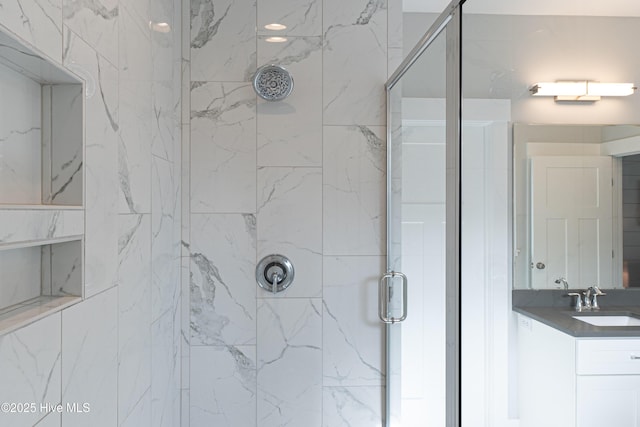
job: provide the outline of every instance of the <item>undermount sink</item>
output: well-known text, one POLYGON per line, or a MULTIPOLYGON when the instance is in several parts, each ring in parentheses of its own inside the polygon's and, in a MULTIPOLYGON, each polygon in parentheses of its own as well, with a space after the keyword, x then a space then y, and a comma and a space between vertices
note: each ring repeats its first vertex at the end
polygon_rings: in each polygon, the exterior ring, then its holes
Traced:
POLYGON ((593 315, 591 316, 573 316, 573 318, 590 324, 596 326, 640 326, 640 318, 633 317, 625 315, 593 315))

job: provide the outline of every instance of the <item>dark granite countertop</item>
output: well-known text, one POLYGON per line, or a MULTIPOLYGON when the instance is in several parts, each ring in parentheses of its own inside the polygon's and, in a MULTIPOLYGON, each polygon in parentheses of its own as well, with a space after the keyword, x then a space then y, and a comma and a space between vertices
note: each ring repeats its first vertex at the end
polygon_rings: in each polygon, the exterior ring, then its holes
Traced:
POLYGON ((513 311, 520 313, 549 326, 575 337, 601 337, 605 338, 626 337, 640 337, 640 326, 595 326, 590 324, 573 318, 573 316, 624 315, 640 318, 640 306, 614 306, 604 307, 597 311, 586 311, 578 312, 565 306, 561 307, 522 306, 518 307, 514 306, 513 311))

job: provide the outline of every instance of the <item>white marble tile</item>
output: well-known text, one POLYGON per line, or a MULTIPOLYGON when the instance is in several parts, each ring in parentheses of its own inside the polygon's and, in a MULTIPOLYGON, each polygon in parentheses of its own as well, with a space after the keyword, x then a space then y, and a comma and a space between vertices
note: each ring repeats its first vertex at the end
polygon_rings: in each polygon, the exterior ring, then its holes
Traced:
POLYGON ((322 35, 322 0, 257 0, 257 10, 258 34, 276 36, 288 35, 293 36, 318 36, 322 35), (265 25, 276 23, 285 25, 287 29, 276 31, 265 29, 265 25))
POLYGON ((180 253, 175 253, 178 248, 174 245, 179 238, 179 233, 174 234, 174 221, 180 219, 176 216, 178 208, 177 184, 175 180, 173 164, 159 157, 152 156, 152 211, 151 215, 152 225, 152 291, 151 295, 152 307, 152 320, 155 320, 166 311, 172 308, 177 302, 180 290, 179 281, 180 253))
POLYGON ((249 81, 256 69, 256 0, 224 0, 213 2, 206 0, 191 0, 191 81, 249 81))
POLYGON ((86 80, 85 121, 85 206, 86 218, 85 241, 85 269, 86 295, 93 295, 113 285, 116 276, 117 262, 117 223, 116 225, 118 193, 117 157, 118 107, 118 70, 65 26, 64 65, 70 70, 79 74, 86 80))
MULTIPOLYGON (((119 12, 119 68, 121 80, 138 81, 151 81, 152 66, 151 43, 149 23, 149 18, 143 19, 139 17, 127 7, 120 4, 119 12)), ((148 3, 144 7, 149 8, 148 3)))
MULTIPOLYGON (((157 0, 119 0, 120 18, 122 24, 122 16, 126 13, 130 15, 136 22, 136 24, 142 28, 146 28, 148 33, 150 29, 149 24, 151 17, 151 3, 159 2, 157 0), (122 10, 126 8, 126 11, 122 10)), ((118 29, 122 32, 122 26, 118 29)))
POLYGON ((143 395, 135 404, 132 410, 125 419, 119 419, 117 424, 121 427, 152 427, 151 420, 151 393, 148 388, 143 395))
POLYGON ((190 179, 192 212, 225 212, 254 213, 256 200, 256 96, 250 84, 237 83, 215 83, 193 82, 191 93, 191 128, 190 143, 191 175, 190 179))
POLYGON ((113 426, 117 424, 117 377, 118 329, 117 288, 114 287, 90 298, 63 311, 62 319, 62 403, 88 403, 91 411, 78 413, 64 412, 62 416, 63 425, 70 427, 77 426, 113 426))
POLYGON ((10 334, 0 337, 0 385, 0 398, 1 402, 16 403, 34 402, 37 406, 36 412, 24 413, 0 413, 0 424, 4 426, 31 426, 46 414, 40 412, 40 403, 59 403, 61 398, 60 390, 61 378, 61 331, 60 314, 54 314, 10 334))
POLYGON ((118 271, 118 319, 119 323, 118 346, 118 419, 122 421, 130 417, 137 403, 151 385, 151 367, 149 363, 151 359, 151 282, 150 278, 151 264, 151 249, 149 245, 151 237, 151 220, 149 215, 128 214, 118 216, 118 235, 119 264, 118 271))
POLYGON ((189 381, 190 363, 190 344, 191 340, 190 319, 190 257, 181 257, 181 292, 180 301, 181 307, 180 322, 181 368, 181 389, 188 390, 190 385, 189 381))
POLYGON ((324 400, 323 415, 323 427, 383 427, 382 414, 382 410, 384 399, 384 387, 325 387, 323 391, 324 400))
POLYGON ((403 25, 404 21, 403 16, 403 7, 402 2, 392 1, 387 3, 388 11, 388 32, 387 39, 389 48, 403 49, 403 25))
POLYGON ((180 418, 180 376, 179 346, 175 339, 179 336, 179 328, 176 332, 176 327, 179 327, 179 318, 176 311, 168 311, 152 324, 152 356, 151 360, 152 374, 151 397, 152 427, 172 427, 178 425, 180 418))
POLYGON ((43 189, 42 202, 48 204, 71 205, 82 206, 83 194, 83 174, 84 155, 82 142, 83 132, 83 91, 81 85, 48 85, 43 87, 43 96, 46 91, 51 101, 43 104, 43 109, 50 107, 50 112, 43 113, 43 120, 50 120, 48 125, 43 125, 43 133, 47 133, 51 144, 49 153, 43 149, 43 161, 47 163, 47 167, 42 169, 43 189), (50 129, 44 131, 45 127, 50 129))
POLYGON ((266 427, 272 426, 291 425, 320 426, 322 418, 322 317, 320 299, 263 299, 258 302, 258 361, 257 365, 258 409, 257 417, 258 425, 266 427))
POLYGON ((120 109, 120 125, 118 155, 118 170, 120 186, 119 197, 119 213, 149 213, 151 208, 151 119, 152 115, 151 106, 151 82, 121 80, 119 85, 120 109))
MULTIPOLYGON (((258 214, 257 218, 258 260, 269 254, 282 254, 289 258, 294 267, 295 275, 293 283, 283 292, 276 294, 275 297, 311 297, 321 296, 322 288, 322 173, 320 168, 281 168, 269 167, 258 169, 258 214)), ((271 293, 259 288, 258 297, 274 297, 271 293)))
POLYGON ((61 414, 56 412, 51 412, 47 415, 41 420, 36 424, 36 427, 61 427, 61 414))
POLYGON ((4 26, 24 40, 31 44, 57 62, 61 62, 62 58, 62 6, 60 1, 42 0, 4 0, 1 5, 0 24, 4 26))
POLYGON ((4 308, 41 295, 41 277, 42 273, 41 264, 41 251, 40 247, 29 247, 10 250, 0 251, 0 270, 2 274, 1 284, 2 288, 0 295, 0 308, 4 308))
POLYGON ((198 346, 192 348, 191 363, 191 386, 189 396, 189 411, 190 425, 194 427, 217 426, 217 427, 256 426, 256 346, 198 346))
POLYGON ((322 78, 322 41, 320 37, 290 38, 286 43, 269 43, 262 36, 258 41, 258 65, 274 63, 284 67, 291 73, 294 80, 294 89, 289 97, 279 102, 271 102, 259 99, 257 107, 258 166, 322 166, 322 87, 318 83, 322 78))
POLYGON ((323 11, 324 15, 323 22, 325 41, 323 60, 323 80, 324 124, 348 124, 385 125, 385 98, 384 85, 387 73, 387 13, 385 0, 373 1, 344 2, 337 0, 325 0, 323 11))
POLYGON ((63 6, 62 10, 63 22, 67 26, 84 40, 109 61, 113 64, 117 66, 118 62, 118 0, 63 0, 63 6))
POLYGON ((179 118, 175 111, 176 95, 170 81, 154 81, 152 84, 152 98, 153 105, 151 129, 152 141, 152 154, 166 161, 173 162, 176 158, 174 145, 178 145, 179 139, 179 118))
POLYGON ((192 345, 240 345, 255 344, 256 336, 256 284, 254 271, 256 263, 256 217, 251 214, 192 214, 191 219, 191 272, 190 281, 191 295, 190 320, 192 345))
POLYGON ((172 0, 156 0, 151 3, 150 21, 152 22, 151 41, 152 65, 153 63, 152 76, 153 81, 172 81, 174 70, 173 66, 176 59, 180 60, 180 22, 174 18, 174 3, 181 4, 172 0), (158 27, 152 25, 161 23, 165 23, 169 25, 169 32, 158 31, 158 27))
POLYGON ((324 126, 323 171, 324 255, 380 255, 385 253, 385 198, 386 182, 385 172, 386 156, 384 127, 351 126, 347 127, 333 126, 324 126))
MULTIPOLYGON (((191 426, 190 419, 190 389, 181 389, 181 413, 180 426, 191 426)), ((183 375, 190 375, 187 373, 185 374, 183 370, 183 375)))
POLYGON ((43 270, 46 266, 42 279, 43 291, 43 295, 66 296, 82 296, 83 279, 82 266, 83 253, 82 248, 82 244, 80 240, 58 243, 42 247, 42 254, 43 270), (44 286, 49 286, 48 292, 45 292, 44 286))
POLYGON ((378 319, 378 281, 385 269, 385 257, 324 257, 323 311, 323 386, 348 386, 383 385, 384 324, 378 319))
POLYGON ((13 243, 30 241, 35 240, 43 240, 82 235, 84 227, 84 213, 80 210, 30 210, 17 209, 13 210, 0 210, 0 243, 13 243))
POLYGON ((42 122, 41 107, 42 96, 40 84, 0 64, 0 89, 5 99, 10 99, 14 101, 0 103, 0 114, 3 119, 0 123, 0 203, 30 203, 37 204, 41 203, 41 160, 42 122))

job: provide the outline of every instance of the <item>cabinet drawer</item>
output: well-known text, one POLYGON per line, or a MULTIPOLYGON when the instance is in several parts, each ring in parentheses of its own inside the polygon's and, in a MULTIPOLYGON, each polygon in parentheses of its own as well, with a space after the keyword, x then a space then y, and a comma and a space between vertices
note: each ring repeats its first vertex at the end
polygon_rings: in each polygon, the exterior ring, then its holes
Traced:
POLYGON ((582 375, 626 374, 640 374, 640 339, 600 339, 596 340, 577 340, 576 347, 576 375, 582 375))

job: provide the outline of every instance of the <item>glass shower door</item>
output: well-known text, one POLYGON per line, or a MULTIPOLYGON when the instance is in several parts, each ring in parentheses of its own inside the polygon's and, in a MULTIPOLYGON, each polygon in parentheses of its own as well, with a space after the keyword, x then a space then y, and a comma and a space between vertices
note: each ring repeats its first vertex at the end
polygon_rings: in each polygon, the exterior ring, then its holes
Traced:
POLYGON ((387 323, 387 427, 439 427, 452 424, 457 416, 458 354, 457 324, 459 301, 451 291, 458 289, 458 217, 454 215, 460 199, 456 185, 459 176, 458 137, 450 120, 457 122, 454 105, 459 103, 458 81, 447 62, 447 53, 452 45, 450 17, 441 17, 423 39, 428 46, 398 79, 392 78, 388 84, 388 187, 387 274, 380 282, 380 318, 387 323))

